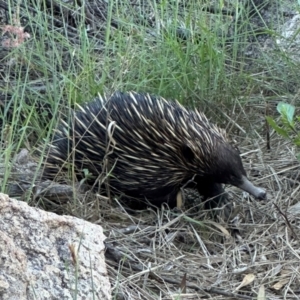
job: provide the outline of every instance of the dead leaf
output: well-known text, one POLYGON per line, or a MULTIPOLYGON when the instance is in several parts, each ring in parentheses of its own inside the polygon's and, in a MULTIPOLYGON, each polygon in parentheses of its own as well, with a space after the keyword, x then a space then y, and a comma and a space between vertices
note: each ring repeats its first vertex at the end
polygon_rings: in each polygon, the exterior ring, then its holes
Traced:
POLYGON ((252 283, 254 281, 255 277, 255 275, 253 274, 247 274, 243 279, 242 283, 235 289, 235 293, 237 291, 241 288, 252 283))
POLYGON ((181 282, 180 287, 181 292, 185 294, 186 292, 186 272, 183 277, 181 282))
POLYGON ((218 223, 217 223, 213 221, 208 220, 205 222, 214 226, 220 230, 227 238, 231 237, 231 236, 228 230, 224 227, 218 223))
POLYGON ((277 290, 283 289, 281 288, 286 285, 289 281, 289 278, 285 278, 287 279, 283 279, 279 281, 271 287, 274 289, 277 290))
POLYGON ((183 200, 182 193, 180 190, 177 194, 176 198, 177 208, 180 208, 178 209, 182 208, 183 204, 183 200))
POLYGON ((264 285, 261 285, 258 292, 257 299, 258 300, 266 300, 265 290, 264 285))

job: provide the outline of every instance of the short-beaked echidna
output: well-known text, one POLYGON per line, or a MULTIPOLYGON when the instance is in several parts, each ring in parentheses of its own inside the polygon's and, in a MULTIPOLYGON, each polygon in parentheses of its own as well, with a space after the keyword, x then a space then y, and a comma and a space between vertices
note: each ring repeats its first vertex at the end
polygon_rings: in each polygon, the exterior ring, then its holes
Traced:
POLYGON ((171 206, 176 205, 176 195, 183 186, 194 186, 205 199, 215 198, 210 202, 210 206, 214 207, 224 201, 224 192, 222 184, 231 184, 248 192, 258 199, 263 199, 267 196, 264 190, 255 186, 247 179, 238 150, 229 143, 223 130, 210 123, 203 113, 187 109, 177 102, 150 95, 131 92, 127 93, 117 92, 108 97, 100 97, 72 112, 69 120, 61 123, 48 150, 43 177, 52 179, 58 174, 60 170, 72 166, 78 180, 84 178, 82 170, 86 169, 94 176, 90 179, 90 183, 94 184, 101 173, 108 175, 110 189, 112 193, 147 201, 157 205, 166 202, 171 206))

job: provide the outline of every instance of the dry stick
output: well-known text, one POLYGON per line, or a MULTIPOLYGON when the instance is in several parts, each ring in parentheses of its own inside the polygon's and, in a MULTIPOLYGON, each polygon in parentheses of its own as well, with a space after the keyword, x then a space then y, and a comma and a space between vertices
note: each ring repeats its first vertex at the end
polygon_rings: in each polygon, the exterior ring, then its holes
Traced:
MULTIPOLYGON (((252 300, 254 298, 253 297, 225 291, 221 289, 215 288, 206 288, 200 287, 195 284, 192 284, 186 283, 186 287, 189 288, 191 288, 197 291, 203 291, 210 294, 216 294, 225 296, 233 298, 240 299, 252 300)), ((164 277, 159 277, 153 273, 151 272, 150 271, 149 277, 154 279, 160 282, 162 281, 166 282, 176 285, 180 284, 177 282, 179 281, 170 278, 164 277)))
MULTIPOLYGON (((165 282, 173 284, 179 286, 180 284, 178 280, 174 279, 164 276, 159 276, 152 272, 153 269, 147 270, 140 264, 135 262, 129 257, 127 255, 126 260, 124 260, 125 254, 120 251, 111 243, 105 243, 106 249, 105 255, 107 255, 106 259, 107 258, 113 258, 115 262, 122 261, 123 266, 126 266, 132 270, 145 273, 148 272, 150 278, 155 280, 160 283, 165 282)), ((211 294, 216 294, 225 296, 238 299, 252 300, 253 298, 249 296, 237 294, 238 293, 227 292, 221 289, 215 288, 206 288, 200 287, 195 284, 186 283, 186 288, 190 288, 201 292, 205 292, 211 294)))
MULTIPOLYGON (((266 132, 266 142, 267 150, 271 150, 270 141, 270 127, 268 122, 266 118, 265 118, 266 132)), ((268 115, 269 109, 268 110, 268 105, 266 102, 265 107, 265 117, 268 115)))
POLYGON ((284 214, 276 203, 275 202, 273 203, 276 208, 281 215, 282 215, 285 220, 286 223, 290 229, 295 238, 297 238, 299 241, 299 238, 293 229, 286 215, 287 214, 284 214))

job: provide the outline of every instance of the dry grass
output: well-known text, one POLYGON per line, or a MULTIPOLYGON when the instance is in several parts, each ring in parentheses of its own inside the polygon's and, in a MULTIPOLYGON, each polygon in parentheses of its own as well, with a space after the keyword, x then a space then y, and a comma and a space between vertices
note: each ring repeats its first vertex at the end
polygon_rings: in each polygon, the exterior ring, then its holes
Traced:
MULTIPOLYGON (((260 126, 256 112, 253 116, 253 131, 255 138, 245 138, 240 146, 245 166, 254 184, 265 187, 268 191, 268 201, 256 201, 240 191, 230 187, 228 189, 236 208, 229 222, 211 220, 209 212, 202 211, 196 214, 191 210, 187 211, 151 210, 129 214, 119 205, 107 206, 106 210, 96 222, 105 228, 107 239, 107 266, 113 289, 115 299, 295 299, 300 296, 300 250, 300 209, 296 210, 299 193, 299 165, 295 158, 294 148, 288 143, 280 138, 271 135, 271 151, 266 151, 265 138, 258 135, 256 129, 260 126), (263 296, 263 287, 267 298, 257 298, 258 291, 263 296), (244 280, 245 286, 239 287, 244 280)), ((251 107, 248 112, 248 120, 250 111, 255 109, 251 107)), ((260 110, 259 106, 254 110, 260 110)))
MULTIPOLYGON (((128 213, 117 199, 110 200, 102 196, 83 191, 74 193, 68 197, 75 199, 57 207, 52 206, 51 210, 59 209, 60 213, 70 214, 100 225, 104 228, 107 238, 106 262, 113 290, 114 299, 297 299, 300 295, 300 250, 299 163, 296 159, 296 149, 290 143, 269 131, 270 150, 266 149, 268 137, 264 117, 266 108, 264 98, 259 104, 239 106, 242 99, 238 99, 232 111, 228 112, 227 130, 239 144, 245 167, 252 182, 256 185, 266 188, 268 192, 268 201, 256 201, 247 194, 233 187, 227 188, 235 208, 229 220, 212 219, 211 212, 201 209, 201 203, 196 201, 196 206, 186 210, 151 209, 128 213)), ((187 198, 194 198, 190 192, 187 198)))
MULTIPOLYGON (((245 168, 253 184, 266 188, 268 192, 268 201, 256 201, 243 192, 233 187, 227 189, 236 208, 229 220, 213 220, 210 212, 202 210, 200 200, 195 207, 185 210, 152 209, 128 213, 116 199, 110 200, 97 194, 77 192, 69 196, 75 201, 56 207, 52 206, 51 210, 58 208, 60 213, 70 214, 100 225, 104 228, 107 239, 106 263, 113 290, 114 299, 297 299, 300 295, 300 250, 299 163, 296 159, 296 150, 290 143, 271 132, 269 138, 270 150, 267 149, 267 133, 264 117, 266 108, 263 99, 260 104, 239 106, 240 99, 228 114, 226 122, 228 131, 234 139, 238 141, 245 168), (259 292, 267 296, 258 297, 259 292)), ((34 204, 40 204, 41 199, 35 198, 34 204)))

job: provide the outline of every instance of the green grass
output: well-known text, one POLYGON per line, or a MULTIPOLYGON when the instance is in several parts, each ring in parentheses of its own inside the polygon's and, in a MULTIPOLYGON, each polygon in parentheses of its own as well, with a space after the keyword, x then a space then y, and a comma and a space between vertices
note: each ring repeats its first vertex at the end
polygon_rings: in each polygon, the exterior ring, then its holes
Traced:
MULTIPOLYGON (((163 1, 159 4, 153 4, 154 24, 150 28, 144 18, 145 13, 130 5, 125 1, 111 1, 108 8, 107 23, 98 33, 98 37, 94 37, 87 32, 85 11, 79 7, 77 32, 70 37, 63 27, 59 31, 43 5, 35 7, 37 14, 33 17, 26 13, 28 3, 20 12, 28 17, 27 27, 31 33, 31 38, 17 48, 11 49, 5 59, 7 66, 7 78, 1 82, 0 91, 9 95, 10 101, 6 108, 12 112, 9 118, 2 112, 3 127, 8 128, 0 134, 5 146, 1 152, 1 160, 8 167, 1 189, 5 192, 11 158, 24 146, 33 151, 39 145, 47 145, 51 139, 52 131, 57 125, 57 121, 66 116, 75 103, 85 103, 100 93, 112 92, 116 90, 148 92, 173 99, 177 99, 185 105, 195 107, 231 105, 232 101, 241 96, 247 99, 253 93, 260 93, 266 90, 278 95, 289 92, 291 84, 298 82, 298 67, 281 52, 277 52, 275 58, 267 54, 254 61, 254 67, 247 69, 246 64, 248 58, 244 57, 242 50, 250 34, 256 37, 252 30, 245 10, 238 2, 230 8, 240 16, 234 20, 229 16, 208 13, 203 10, 206 1, 189 1, 189 6, 180 7, 177 1, 163 1), (176 34, 177 28, 182 28, 190 35, 187 40, 180 39, 176 34), (118 28, 110 25, 111 19, 118 23, 118 28), (104 37, 101 43, 99 35, 104 37)), ((270 29, 264 29, 271 34, 276 34, 270 29)))

